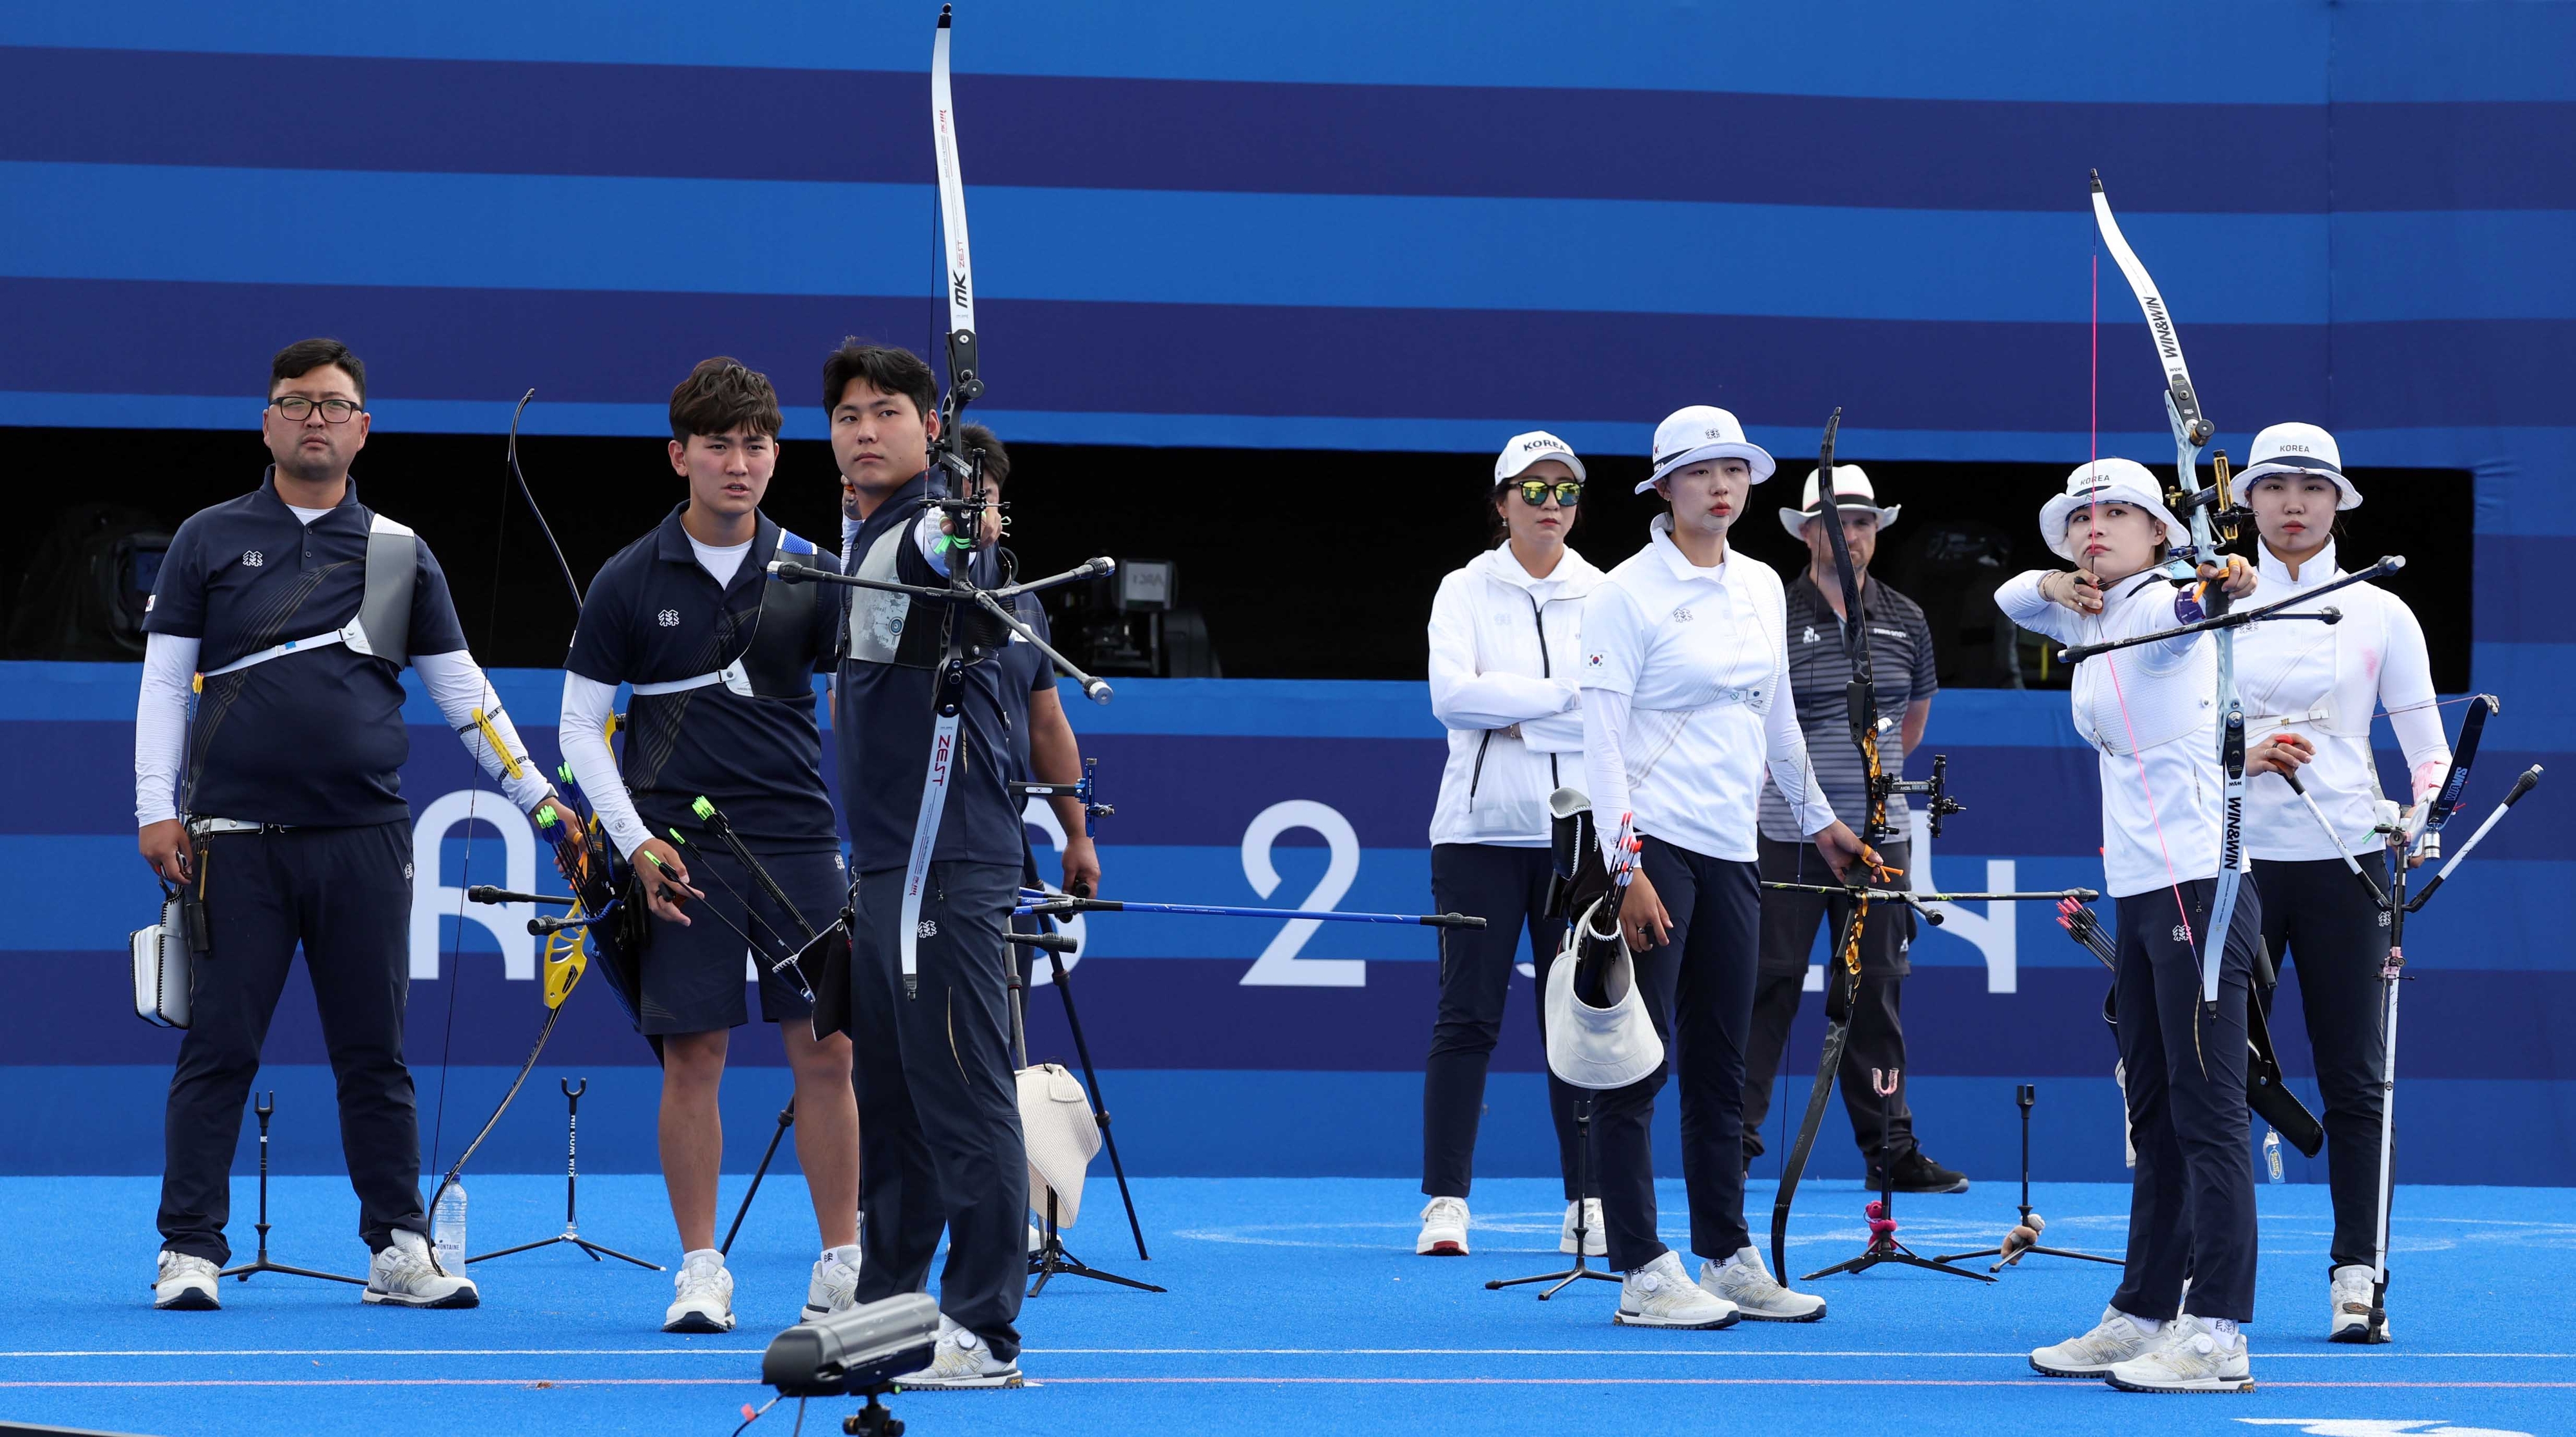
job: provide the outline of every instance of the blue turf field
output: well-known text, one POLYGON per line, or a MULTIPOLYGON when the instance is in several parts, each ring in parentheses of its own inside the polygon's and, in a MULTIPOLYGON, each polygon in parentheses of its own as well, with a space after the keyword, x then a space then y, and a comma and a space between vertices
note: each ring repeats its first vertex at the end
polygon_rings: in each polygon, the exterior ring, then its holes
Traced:
MULTIPOLYGON (((2262 1319, 2253 1330, 2258 1393, 2229 1399, 2145 1398, 2031 1375, 2021 1354, 2088 1326, 2110 1290, 2114 1269, 2035 1258, 1993 1287, 1891 1269, 1815 1284, 1833 1303, 1826 1322, 1685 1335, 1614 1328, 1608 1284, 1587 1284, 1546 1305, 1481 1282, 1558 1265, 1552 1183, 1514 1179, 1479 1186, 1474 1257, 1418 1260, 1408 1252, 1418 1198, 1403 1181, 1154 1179, 1136 1185, 1154 1261, 1136 1263, 1104 1174, 1091 1189, 1077 1252, 1174 1288, 1163 1297, 1060 1279, 1023 1311, 1031 1390, 895 1398, 915 1437, 958 1432, 1478 1432, 1558 1419, 1613 1431, 1688 1431, 1759 1421, 1770 1431, 1946 1434, 2308 1431, 2472 1437, 2461 1428, 2543 1433, 2567 1427, 2576 1351, 2550 1298, 2576 1242, 2565 1191, 2413 1187, 2400 1192, 2397 1346, 2364 1350, 2323 1343, 2325 1190, 2311 1185, 2263 1188, 2262 1319)), ((0 1316, 0 1418, 149 1433, 726 1433, 758 1401, 757 1351, 801 1301, 811 1221, 793 1177, 767 1187, 734 1255, 743 1330, 722 1338, 669 1338, 656 1331, 669 1277, 556 1250, 476 1266, 486 1304, 471 1313, 364 1308, 352 1289, 272 1276, 225 1287, 221 1314, 156 1314, 147 1305, 155 1182, 138 1178, 0 1179, 18 1295, 0 1316)), ((341 1180, 298 1176, 276 1184, 279 1260, 358 1271, 354 1200, 341 1180)), ((657 1178, 585 1178, 582 1227, 594 1239, 669 1262, 670 1225, 657 1178)), ((2010 1222, 2010 1187, 1984 1182, 1969 1195, 1899 1199, 1905 1236, 1931 1252, 1988 1243, 2010 1222)), ((498 1174, 472 1182, 476 1248, 542 1237, 560 1227, 560 1181, 498 1174)), ((1800 1271, 1823 1266, 1862 1245, 1856 1185, 1830 1181, 1803 1192, 1790 1255, 1800 1271)), ((2036 1196, 2056 1243, 2114 1251, 2124 1228, 2124 1187, 2048 1184, 2036 1196)), ((811 1409, 805 1430, 831 1432, 851 1403, 811 1409)), ((236 1236, 248 1245, 252 1184, 238 1180, 236 1236)), ((796 1418, 787 1402, 750 1430, 784 1434, 796 1418)), ((1666 1185, 1666 1236, 1679 1241, 1680 1191, 1666 1185)))

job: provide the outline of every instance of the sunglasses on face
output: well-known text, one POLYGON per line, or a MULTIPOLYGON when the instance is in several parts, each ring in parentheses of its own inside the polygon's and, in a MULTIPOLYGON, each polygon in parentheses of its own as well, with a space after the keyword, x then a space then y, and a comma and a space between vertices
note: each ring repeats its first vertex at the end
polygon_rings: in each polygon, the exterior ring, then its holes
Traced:
POLYGON ((1584 485, 1579 481, 1569 480, 1563 481, 1523 480, 1515 486, 1523 500, 1532 507, 1543 507, 1551 494, 1562 507, 1573 508, 1579 503, 1584 485))

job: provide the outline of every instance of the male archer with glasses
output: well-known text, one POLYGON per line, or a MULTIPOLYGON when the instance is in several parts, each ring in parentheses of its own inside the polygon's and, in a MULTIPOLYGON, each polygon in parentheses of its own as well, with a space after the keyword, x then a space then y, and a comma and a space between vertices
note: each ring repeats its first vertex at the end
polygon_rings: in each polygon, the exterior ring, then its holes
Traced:
POLYGON ((156 1308, 216 1309, 218 1268, 228 1259, 229 1180, 246 1098, 294 952, 302 948, 338 1090, 339 1125, 363 1238, 373 1252, 364 1301, 414 1307, 474 1307, 476 1285, 435 1265, 425 1239, 414 1084, 403 1053, 414 865, 412 819, 398 777, 409 751, 400 670, 408 663, 469 751, 524 812, 553 798, 466 645, 440 565, 412 531, 361 504, 348 470, 370 432, 364 364, 337 340, 311 338, 276 354, 260 429, 274 461, 255 492, 197 512, 174 534, 146 615, 147 647, 136 721, 135 788, 140 853, 163 883, 182 890, 193 963, 191 1018, 167 1097, 156 1308))

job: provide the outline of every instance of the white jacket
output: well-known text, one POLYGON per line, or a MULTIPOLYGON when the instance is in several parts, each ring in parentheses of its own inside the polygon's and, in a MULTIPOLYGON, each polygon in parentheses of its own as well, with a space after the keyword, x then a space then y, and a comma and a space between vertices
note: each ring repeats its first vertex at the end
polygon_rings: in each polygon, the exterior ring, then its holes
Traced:
MULTIPOLYGON (((2236 671, 2250 745, 2281 731, 2300 733, 2314 744, 2315 760, 2302 772, 2302 781, 2342 841, 2330 840, 2283 780, 2268 775, 2249 780, 2245 824, 2246 846, 2257 859, 2288 861, 2332 860, 2341 852, 2368 854, 2383 842, 2373 831, 2382 786, 2369 743, 2374 712, 2384 706, 2412 776, 2410 801, 2420 801, 2438 788, 2450 760, 2420 624, 2401 599, 2373 585, 2361 583, 2300 607, 2299 611, 2336 606, 2345 616, 2338 625, 2282 620, 2241 629, 2236 640, 2236 671)), ((2331 542, 2293 578, 2266 545, 2257 545, 2262 602, 2289 600, 2342 574, 2331 542)))
POLYGON ((1430 830, 1430 842, 1540 847, 1548 842, 1547 796, 1563 783, 1581 784, 1582 728, 1576 675, 1582 602, 1604 575, 1570 548, 1547 579, 1531 578, 1504 543, 1446 576, 1437 592, 1428 629, 1430 695, 1435 716, 1449 729, 1449 753, 1430 830))

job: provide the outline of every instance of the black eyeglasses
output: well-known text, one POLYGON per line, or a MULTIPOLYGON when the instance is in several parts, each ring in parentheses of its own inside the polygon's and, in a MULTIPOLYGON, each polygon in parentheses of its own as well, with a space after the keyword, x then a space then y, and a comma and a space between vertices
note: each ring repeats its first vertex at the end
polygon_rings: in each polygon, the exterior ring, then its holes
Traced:
POLYGON ((1562 507, 1571 508, 1578 504, 1584 487, 1580 481, 1568 480, 1564 481, 1524 480, 1517 484, 1518 492, 1525 502, 1534 507, 1543 507, 1551 494, 1562 507))
POLYGON ((286 421, 299 423, 309 418, 318 406, 326 423, 342 425, 363 409, 357 402, 340 398, 329 398, 318 401, 299 396, 289 396, 273 400, 272 404, 286 421))

